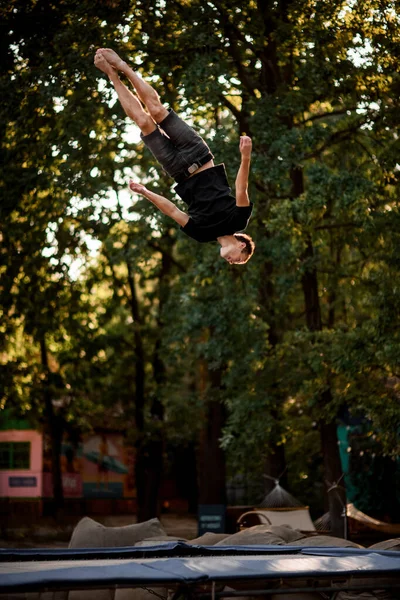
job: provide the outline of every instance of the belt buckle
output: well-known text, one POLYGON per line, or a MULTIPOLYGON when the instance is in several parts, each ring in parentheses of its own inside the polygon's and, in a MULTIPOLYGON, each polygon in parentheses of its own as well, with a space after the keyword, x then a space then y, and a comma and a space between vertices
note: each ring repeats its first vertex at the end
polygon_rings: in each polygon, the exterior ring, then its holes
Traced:
POLYGON ((198 169, 200 165, 196 164, 198 163, 193 163, 189 168, 188 166, 188 171, 191 175, 192 174, 197 170, 198 170, 198 169))

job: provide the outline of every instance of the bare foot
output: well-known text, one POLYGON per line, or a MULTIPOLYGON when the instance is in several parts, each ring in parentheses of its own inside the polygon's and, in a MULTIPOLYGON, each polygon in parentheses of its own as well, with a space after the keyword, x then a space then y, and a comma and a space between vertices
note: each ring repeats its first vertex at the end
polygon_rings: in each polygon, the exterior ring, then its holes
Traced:
POLYGON ((98 68, 107 75, 111 76, 115 71, 111 64, 107 61, 103 55, 101 50, 98 50, 95 55, 94 62, 95 66, 98 68))
POLYGON ((121 59, 117 53, 111 49, 107 48, 101 48, 100 50, 101 52, 105 58, 112 66, 113 67, 118 70, 123 70, 127 66, 125 62, 121 59))

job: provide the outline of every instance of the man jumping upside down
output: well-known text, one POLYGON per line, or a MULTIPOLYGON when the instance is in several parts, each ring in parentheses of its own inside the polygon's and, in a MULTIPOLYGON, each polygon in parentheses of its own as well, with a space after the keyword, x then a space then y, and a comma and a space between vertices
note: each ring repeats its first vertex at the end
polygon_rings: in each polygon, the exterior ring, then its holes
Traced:
POLYGON ((248 195, 248 182, 252 145, 251 139, 247 136, 241 136, 239 148, 241 155, 241 163, 236 179, 236 199, 232 196, 223 164, 214 165, 213 156, 204 140, 172 110, 165 109, 156 91, 126 64, 112 49, 98 49, 94 61, 96 66, 107 75, 114 86, 125 113, 137 124, 141 131, 141 138, 163 168, 177 183, 175 190, 188 206, 188 214, 182 211, 166 198, 151 191, 139 183, 130 182, 130 189, 146 198, 179 224, 184 233, 199 242, 209 242, 216 241, 221 245, 220 256, 230 263, 243 264, 249 260, 254 251, 254 243, 248 235, 241 233, 247 226, 253 207, 248 195), (121 71, 129 80, 135 89, 137 97, 120 80, 117 71, 121 71), (143 108, 142 103, 147 107, 148 113, 143 108))

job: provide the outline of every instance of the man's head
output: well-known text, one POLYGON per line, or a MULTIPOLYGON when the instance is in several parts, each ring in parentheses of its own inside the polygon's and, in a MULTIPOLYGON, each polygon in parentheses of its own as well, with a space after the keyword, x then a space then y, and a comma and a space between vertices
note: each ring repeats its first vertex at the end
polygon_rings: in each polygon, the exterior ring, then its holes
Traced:
POLYGON ((234 233, 228 245, 221 246, 220 253, 221 257, 228 261, 231 264, 246 264, 248 261, 254 253, 255 245, 251 237, 246 234, 238 233, 234 233))

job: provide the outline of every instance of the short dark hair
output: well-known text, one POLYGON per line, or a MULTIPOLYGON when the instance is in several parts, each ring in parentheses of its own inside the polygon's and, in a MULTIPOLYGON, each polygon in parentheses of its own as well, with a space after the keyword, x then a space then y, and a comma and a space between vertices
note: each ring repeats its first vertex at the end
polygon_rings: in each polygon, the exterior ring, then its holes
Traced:
POLYGON ((234 264, 243 264, 247 263, 252 256, 254 252, 255 248, 255 243, 249 235, 242 233, 234 233, 235 238, 240 242, 244 242, 246 247, 242 249, 242 255, 244 255, 243 260, 238 261, 234 264))

